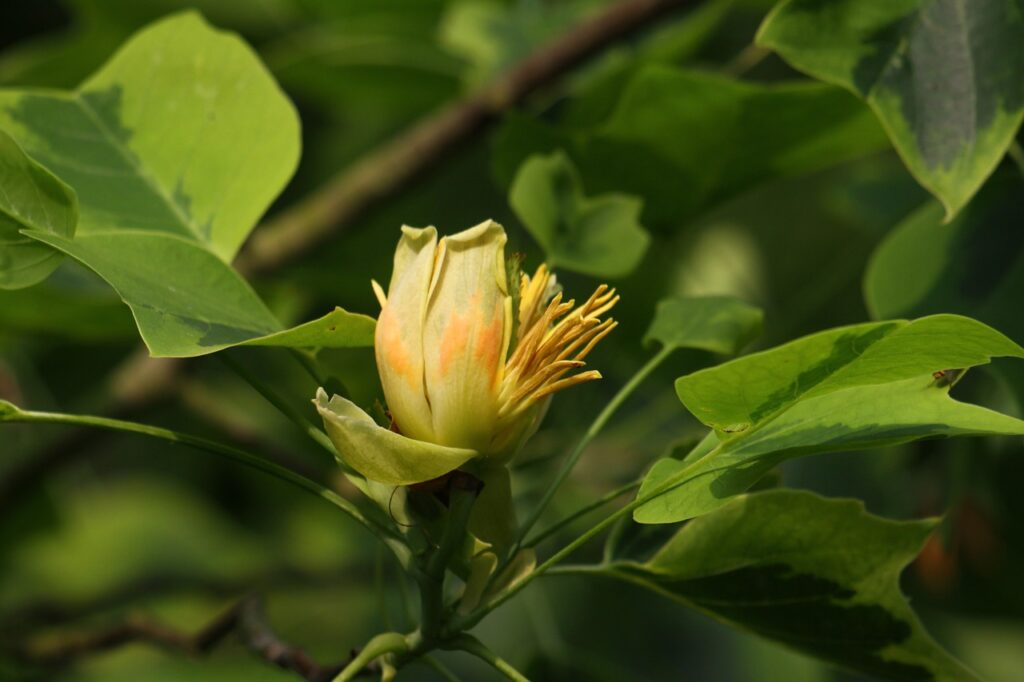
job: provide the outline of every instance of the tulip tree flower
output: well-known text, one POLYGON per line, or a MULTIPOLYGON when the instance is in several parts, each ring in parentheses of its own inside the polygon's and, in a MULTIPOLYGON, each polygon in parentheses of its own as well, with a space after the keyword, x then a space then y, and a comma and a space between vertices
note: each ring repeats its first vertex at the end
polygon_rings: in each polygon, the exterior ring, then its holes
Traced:
POLYGON ((369 479, 392 485, 405 485, 437 478, 477 458, 483 463, 506 463, 536 429, 553 393, 602 376, 595 370, 580 371, 589 352, 617 323, 603 317, 619 300, 614 290, 602 284, 582 306, 563 299, 552 273, 542 264, 532 277, 523 273, 511 286, 507 279, 504 250, 507 238, 502 226, 490 219, 463 232, 438 239, 436 229, 403 227, 387 295, 375 281, 374 289, 382 308, 375 332, 375 355, 393 428, 383 428, 351 401, 336 395, 331 398, 320 388, 315 403, 341 459, 369 479))

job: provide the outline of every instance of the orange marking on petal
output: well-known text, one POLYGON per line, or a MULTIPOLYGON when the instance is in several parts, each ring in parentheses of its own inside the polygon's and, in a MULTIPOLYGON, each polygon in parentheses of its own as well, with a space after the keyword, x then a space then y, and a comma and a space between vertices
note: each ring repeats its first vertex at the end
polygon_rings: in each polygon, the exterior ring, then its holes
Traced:
POLYGON ((416 386, 418 378, 411 358, 405 347, 401 326, 399 321, 386 306, 380 316, 376 330, 375 347, 379 369, 401 377, 412 386, 416 386))
POLYGON ((447 375, 450 370, 452 364, 464 354, 468 345, 469 323, 465 317, 453 313, 443 331, 439 352, 439 372, 441 376, 447 375))
POLYGON ((500 299, 496 304, 490 323, 479 331, 476 340, 475 357, 481 368, 486 370, 492 378, 496 378, 499 364, 499 358, 502 349, 504 329, 504 308, 503 303, 500 299))

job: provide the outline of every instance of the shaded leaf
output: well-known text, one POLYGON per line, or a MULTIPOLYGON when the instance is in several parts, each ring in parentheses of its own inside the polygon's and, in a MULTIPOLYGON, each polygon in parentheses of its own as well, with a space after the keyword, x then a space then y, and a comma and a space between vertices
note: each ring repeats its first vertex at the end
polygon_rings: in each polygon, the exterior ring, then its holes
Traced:
POLYGON ((650 240, 648 234, 638 222, 643 203, 634 197, 614 194, 585 198, 579 175, 565 153, 558 152, 547 157, 533 156, 522 164, 510 189, 509 202, 519 218, 544 249, 549 263, 553 266, 598 276, 619 277, 627 275, 640 263, 650 240))
POLYGON ((1009 0, 787 0, 779 4, 762 25, 756 41, 776 51, 795 67, 813 76, 844 87, 863 97, 876 113, 914 177, 942 201, 948 218, 958 212, 973 196, 1004 155, 1024 117, 1024 81, 1019 77, 1024 65, 1024 52, 1020 38, 1024 31, 1024 20, 1019 3, 1009 0))
MULTIPOLYGON (((1020 223, 1024 202, 1020 189, 1020 176, 1016 168, 1007 168, 989 179, 979 193, 953 221, 943 222, 943 209, 936 203, 922 206, 893 228, 875 250, 864 273, 863 290, 867 308, 875 318, 924 315, 944 312, 966 314, 1004 331, 1014 338, 1024 338, 1024 318, 1021 314, 1021 293, 1024 289, 1024 235, 1020 223)), ((1000 374, 1008 379, 1018 395, 1018 402, 1024 405, 1024 369, 1015 364, 998 368, 1000 374)))
POLYGON ((639 584, 742 629, 832 663, 884 679, 956 681, 977 678, 941 649, 927 634, 899 589, 899 573, 919 552, 935 525, 934 521, 892 521, 869 515, 859 501, 826 499, 807 492, 779 490, 741 496, 722 509, 685 525, 652 559, 643 564, 621 562, 599 572, 639 584))
POLYGON ((1020 217, 1024 212, 1024 194, 1020 192, 1021 180, 1015 171, 995 175, 955 220, 944 223, 941 206, 933 203, 921 207, 890 231, 874 252, 864 276, 864 296, 868 308, 874 318, 922 315, 942 312, 968 314, 1017 338, 1024 337, 1024 317, 1020 313, 1020 292, 1024 290, 1024 230, 1020 229, 1020 217))
POLYGON ((953 315, 938 315, 911 321, 878 322, 833 329, 680 378, 676 388, 682 401, 697 418, 714 429, 699 451, 682 460, 660 460, 648 474, 637 497, 658 495, 633 513, 637 521, 666 524, 707 513, 751 486, 769 470, 787 458, 825 452, 874 447, 939 436, 1024 434, 1024 421, 950 398, 951 378, 933 373, 985 364, 994 356, 1024 357, 1024 349, 982 323, 953 315))
POLYGON ((607 121, 587 131, 545 126, 513 116, 497 134, 494 161, 497 178, 511 178, 516 167, 531 154, 564 148, 576 165, 589 192, 617 191, 635 195, 644 201, 643 223, 651 230, 672 230, 705 210, 767 180, 802 175, 870 154, 889 145, 884 134, 869 110, 853 96, 839 88, 819 83, 754 84, 716 75, 655 64, 640 69, 628 79, 607 121))
POLYGON ((696 348, 725 355, 735 355, 760 333, 763 319, 763 310, 737 299, 724 296, 670 298, 660 301, 657 306, 654 318, 644 337, 644 344, 649 346, 655 343, 667 348, 696 348))
POLYGON ((46 169, 31 159, 8 134, 0 130, 0 289, 13 289, 31 286, 47 278, 60 263, 60 253, 19 233, 24 229, 37 229, 68 237, 74 234, 77 217, 77 203, 74 191, 46 169))
POLYGON ((573 0, 557 3, 515 3, 509 4, 487 0, 470 0, 449 5, 439 28, 439 39, 442 45, 468 62, 465 78, 468 86, 478 87, 516 64, 546 42, 558 36, 578 21, 586 8, 587 1, 573 0))
POLYGON ((87 341, 131 342, 138 340, 138 332, 130 311, 108 285, 78 263, 65 260, 64 264, 45 281, 32 287, 13 291, 0 291, 0 327, 5 335, 26 334, 87 341))

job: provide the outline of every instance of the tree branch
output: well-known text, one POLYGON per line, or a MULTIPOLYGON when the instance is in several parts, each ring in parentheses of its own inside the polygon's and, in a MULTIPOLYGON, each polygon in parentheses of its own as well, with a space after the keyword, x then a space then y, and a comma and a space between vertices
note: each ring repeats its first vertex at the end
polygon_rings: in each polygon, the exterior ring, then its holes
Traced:
MULTIPOLYGON (((248 650, 260 658, 311 682, 329 682, 355 658, 355 653, 347 662, 324 666, 317 663, 302 649, 281 640, 267 622, 261 600, 253 594, 219 614, 192 634, 141 616, 133 616, 121 623, 98 631, 65 635, 58 638, 34 639, 14 648, 14 657, 26 663, 47 667, 61 668, 86 657, 132 643, 146 643, 190 656, 206 655, 231 634, 235 632, 248 650)), ((376 675, 380 671, 368 665, 360 671, 360 675, 376 675)))
POLYGON ((240 272, 250 275, 273 271, 305 255, 332 237, 368 209, 397 192, 471 138, 502 114, 616 41, 652 23, 671 11, 693 2, 689 0, 624 0, 540 49, 483 90, 423 120, 335 176, 323 187, 255 231, 235 263, 240 272))

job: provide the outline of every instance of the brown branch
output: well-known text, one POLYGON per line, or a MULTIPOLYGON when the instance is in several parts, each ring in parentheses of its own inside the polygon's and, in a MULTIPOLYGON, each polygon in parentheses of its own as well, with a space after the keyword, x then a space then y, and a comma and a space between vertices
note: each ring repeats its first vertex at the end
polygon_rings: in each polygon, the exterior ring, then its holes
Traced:
POLYGON ((489 123, 533 93, 545 87, 607 46, 694 0, 626 0, 616 4, 533 54, 485 89, 427 118, 338 174, 323 187, 256 230, 235 264, 239 271, 252 275, 275 270, 312 251, 380 201, 394 194, 474 136, 489 123))
MULTIPOLYGON (((184 632, 148 618, 135 615, 118 624, 100 630, 32 640, 15 647, 13 653, 16 659, 37 666, 61 668, 86 657, 132 643, 145 643, 158 646, 166 650, 196 657, 207 654, 234 632, 248 650, 260 658, 311 682, 329 682, 344 668, 348 661, 326 666, 320 665, 302 649, 281 640, 267 622, 260 599, 252 594, 219 614, 193 633, 184 632)), ((375 667, 369 667, 360 674, 371 675, 380 673, 375 667)))
POLYGON ((65 627, 72 623, 86 619, 95 620, 116 610, 125 610, 146 600, 184 594, 227 599, 248 592, 256 592, 285 587, 327 587, 347 582, 358 582, 371 577, 371 568, 360 565, 350 568, 312 572, 284 566, 238 579, 220 579, 209 576, 194 576, 171 573, 146 575, 119 584, 109 591, 87 600, 72 602, 45 599, 26 601, 0 613, 0 642, 19 633, 22 637, 44 628, 58 626, 65 627))

